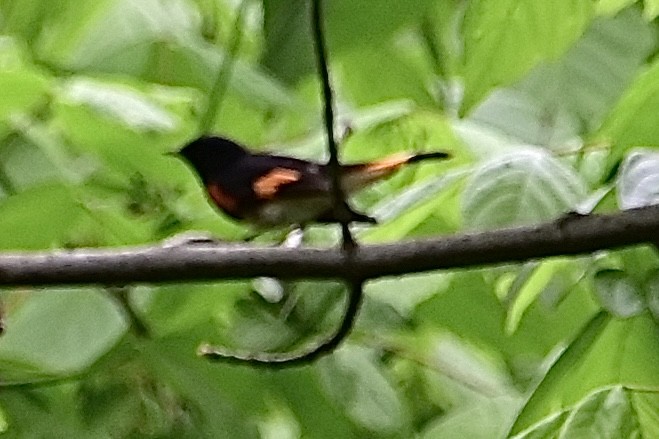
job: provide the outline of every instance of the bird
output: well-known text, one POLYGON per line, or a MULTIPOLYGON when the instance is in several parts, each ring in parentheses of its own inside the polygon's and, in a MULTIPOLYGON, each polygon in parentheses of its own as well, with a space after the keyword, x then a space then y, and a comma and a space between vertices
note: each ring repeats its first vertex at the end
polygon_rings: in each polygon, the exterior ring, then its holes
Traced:
MULTIPOLYGON (((332 178, 329 165, 286 156, 251 152, 244 146, 228 138, 213 136, 202 136, 188 143, 175 154, 190 166, 204 187, 210 201, 231 218, 262 227, 291 226, 304 226, 311 223, 325 223, 342 222, 336 215, 333 206, 332 178)), ((373 183, 389 176, 405 165, 431 159, 447 159, 451 155, 443 150, 426 153, 401 153, 364 163, 341 165, 340 180, 344 193, 349 195, 373 183)), ((346 210, 350 216, 344 219, 353 222, 376 223, 375 219, 367 215, 353 210, 346 202, 346 210)))

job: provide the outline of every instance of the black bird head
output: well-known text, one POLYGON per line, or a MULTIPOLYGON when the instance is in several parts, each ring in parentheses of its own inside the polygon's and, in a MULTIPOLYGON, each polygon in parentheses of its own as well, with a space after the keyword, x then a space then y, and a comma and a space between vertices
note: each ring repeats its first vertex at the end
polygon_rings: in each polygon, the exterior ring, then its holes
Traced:
POLYGON ((239 160, 249 155, 249 154, 243 147, 232 141, 224 138, 216 137, 208 137, 204 136, 190 142, 177 153, 194 167, 200 175, 203 181, 206 181, 214 175, 223 170, 231 167, 239 160))

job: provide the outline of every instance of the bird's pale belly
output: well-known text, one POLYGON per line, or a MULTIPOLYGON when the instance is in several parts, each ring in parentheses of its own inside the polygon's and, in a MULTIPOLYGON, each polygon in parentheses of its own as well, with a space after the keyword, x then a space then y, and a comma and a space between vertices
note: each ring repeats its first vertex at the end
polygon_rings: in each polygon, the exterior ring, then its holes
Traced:
POLYGON ((271 201, 261 205, 254 220, 262 225, 267 226, 296 225, 303 225, 316 219, 322 214, 330 209, 332 205, 330 197, 317 197, 292 200, 281 200, 271 201))

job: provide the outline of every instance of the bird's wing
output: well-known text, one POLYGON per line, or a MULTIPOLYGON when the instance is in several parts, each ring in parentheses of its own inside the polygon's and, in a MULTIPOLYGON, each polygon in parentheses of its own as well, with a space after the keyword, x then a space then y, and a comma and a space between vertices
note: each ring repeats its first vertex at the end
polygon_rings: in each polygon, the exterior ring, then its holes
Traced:
POLYGON ((282 198, 295 197, 313 197, 329 193, 330 188, 329 179, 324 166, 310 162, 290 158, 278 157, 268 157, 271 166, 264 169, 252 182, 252 191, 258 199, 268 200, 278 197, 282 198), (272 163, 275 158, 277 163, 272 163))

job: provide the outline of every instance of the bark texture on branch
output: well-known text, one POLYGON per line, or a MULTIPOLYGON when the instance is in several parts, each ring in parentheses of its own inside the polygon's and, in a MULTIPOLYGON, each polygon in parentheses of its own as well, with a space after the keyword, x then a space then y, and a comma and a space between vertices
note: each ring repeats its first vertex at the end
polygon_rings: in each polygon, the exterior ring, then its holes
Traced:
POLYGON ((1 253, 0 258, 0 285, 11 286, 73 285, 92 284, 115 285, 244 278, 259 276, 270 276, 280 278, 372 278, 442 269, 514 262, 550 256, 583 254, 599 250, 644 243, 659 242, 659 206, 650 206, 609 215, 569 216, 560 220, 535 226, 513 228, 391 244, 359 246, 351 257, 350 264, 345 264, 345 254, 340 249, 304 248, 293 249, 231 245, 198 244, 169 247, 158 244, 147 246, 110 249, 83 249, 64 251, 1 253))

